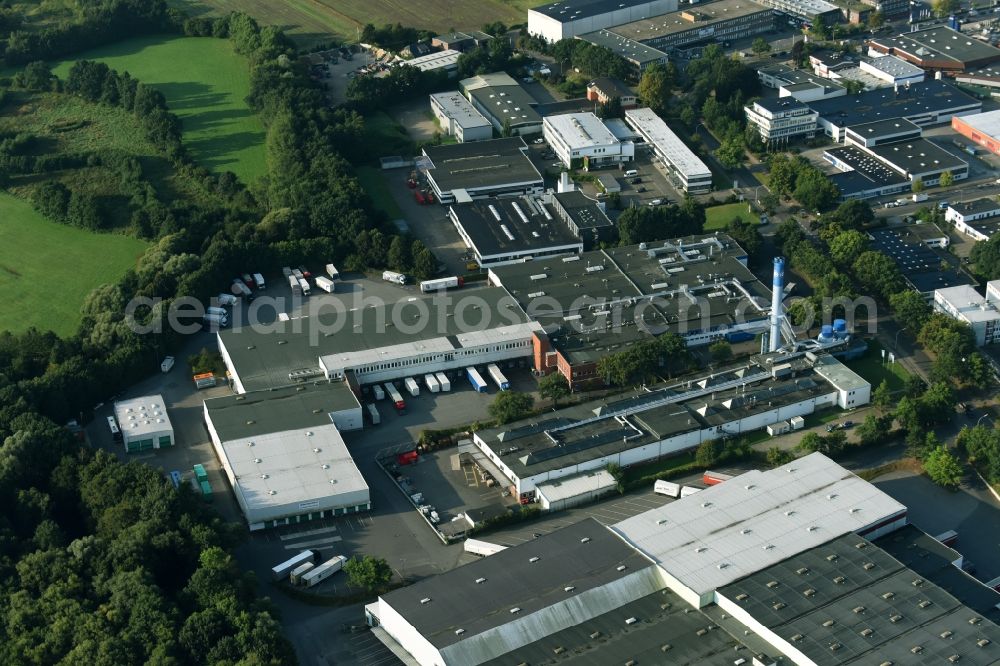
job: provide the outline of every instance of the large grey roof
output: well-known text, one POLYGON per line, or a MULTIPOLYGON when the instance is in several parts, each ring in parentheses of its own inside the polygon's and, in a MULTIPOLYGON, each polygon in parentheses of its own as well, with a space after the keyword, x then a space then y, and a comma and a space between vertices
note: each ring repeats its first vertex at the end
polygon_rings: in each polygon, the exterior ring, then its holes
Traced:
MULTIPOLYGON (((593 518, 587 519, 482 559, 383 595, 381 602, 389 605, 433 645, 439 649, 469 640, 490 630, 535 614, 544 613, 549 606, 570 604, 560 616, 542 624, 550 633, 574 624, 573 611, 586 614, 586 608, 573 608, 574 601, 586 593, 615 583, 648 569, 653 574, 652 563, 624 543, 593 518), (521 609, 516 613, 510 613, 513 608, 521 609)), ((635 590, 635 597, 643 596, 654 590, 635 590)), ((633 600, 625 597, 620 606, 633 600)), ((628 595, 628 589, 618 591, 628 595)))
POLYGON ((944 170, 955 170, 968 169, 968 163, 930 141, 926 139, 920 138, 881 144, 868 148, 870 152, 908 174, 917 175, 944 170))
POLYGON ((579 39, 583 40, 595 45, 607 48, 626 60, 631 62, 641 67, 646 63, 665 61, 668 55, 664 52, 635 40, 617 34, 606 29, 599 30, 581 35, 579 39))
POLYGON ((226 441, 295 429, 329 425, 332 421, 329 414, 360 407, 359 402, 346 382, 321 381, 275 389, 255 391, 239 395, 227 396, 205 400, 205 406, 221 441, 226 441))
POLYGON ((921 293, 954 286, 975 284, 975 281, 964 273, 952 268, 942 271, 942 263, 947 255, 927 246, 923 241, 915 227, 925 225, 914 225, 910 227, 879 229, 868 232, 872 239, 871 248, 889 256, 896 264, 903 276, 921 293))
POLYGON ((929 114, 949 110, 965 111, 982 108, 982 103, 961 91, 951 84, 940 80, 929 80, 896 90, 889 87, 867 91, 856 95, 809 102, 809 106, 825 120, 841 127, 883 119, 896 118, 916 119, 929 114))
POLYGON ((719 595, 731 601, 817 665, 890 663, 924 665, 947 663, 951 655, 959 655, 959 664, 994 664, 1000 657, 1000 627, 960 604, 958 600, 865 539, 849 533, 756 572, 719 590, 719 595))
POLYGON ((561 1, 546 4, 528 10, 539 13, 565 22, 572 20, 578 20, 615 11, 621 8, 647 4, 651 0, 559 0, 561 1))
POLYGON ((820 453, 814 453, 769 471, 751 471, 697 493, 615 524, 613 529, 659 564, 683 586, 701 596, 846 533, 863 530, 891 518, 905 516, 906 507, 820 453))
POLYGON ((427 175, 433 179, 442 191, 496 187, 508 184, 535 183, 541 186, 544 180, 526 154, 527 146, 519 136, 498 139, 437 146, 427 146, 422 150, 432 163, 427 175))
POLYGON ((987 43, 943 25, 889 37, 874 37, 872 43, 891 49, 896 54, 905 54, 920 61, 935 60, 944 60, 956 63, 983 63, 1000 60, 1000 50, 987 43))
POLYGON ((540 195, 513 198, 493 198, 464 203, 452 204, 450 213, 453 222, 457 220, 467 238, 481 257, 508 256, 512 254, 558 250, 564 252, 582 250, 582 241, 571 233, 569 227, 554 217, 540 195))

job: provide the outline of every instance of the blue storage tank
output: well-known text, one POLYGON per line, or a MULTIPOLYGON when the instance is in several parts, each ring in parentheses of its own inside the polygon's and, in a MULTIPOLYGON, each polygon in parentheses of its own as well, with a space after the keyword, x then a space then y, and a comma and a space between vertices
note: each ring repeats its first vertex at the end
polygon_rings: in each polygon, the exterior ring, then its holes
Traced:
POLYGON ((835 319, 833 323, 833 334, 836 339, 843 339, 847 334, 847 324, 846 320, 842 319, 835 319))
POLYGON ((833 330, 834 330, 832 325, 823 325, 821 328, 821 336, 827 338, 833 338, 833 330))

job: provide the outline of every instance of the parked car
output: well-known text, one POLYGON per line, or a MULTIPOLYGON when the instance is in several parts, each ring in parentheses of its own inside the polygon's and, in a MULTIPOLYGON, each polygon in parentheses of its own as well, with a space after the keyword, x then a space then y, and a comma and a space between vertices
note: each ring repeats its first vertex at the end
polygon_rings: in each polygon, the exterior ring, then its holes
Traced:
POLYGON ((638 184, 642 182, 642 181, 641 177, 635 177, 630 180, 630 183, 634 184, 638 184))
POLYGON ((853 421, 848 420, 843 423, 841 427, 844 429, 848 429, 854 426, 855 425, 853 421))
POLYGON ((649 201, 647 205, 652 206, 657 206, 665 204, 665 200, 661 198, 657 198, 650 201, 649 201))
POLYGON ((256 287, 256 283, 252 277, 249 273, 245 273, 241 276, 243 281, 246 285, 252 289, 256 287))
POLYGON ((645 187, 640 185, 636 189, 637 192, 642 193, 646 192, 646 188, 645 187))
POLYGON ((536 139, 532 142, 535 144, 538 145, 545 143, 545 142, 544 138, 540 138, 542 137, 536 139))

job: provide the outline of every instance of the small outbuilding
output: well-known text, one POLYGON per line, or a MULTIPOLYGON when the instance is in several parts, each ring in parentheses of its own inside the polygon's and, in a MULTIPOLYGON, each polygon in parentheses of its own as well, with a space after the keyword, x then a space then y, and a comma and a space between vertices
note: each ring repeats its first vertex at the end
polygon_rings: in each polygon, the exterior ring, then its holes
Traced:
POLYGON ((115 412, 126 453, 130 453, 170 447, 175 444, 173 429, 161 395, 151 395, 115 402, 115 412))

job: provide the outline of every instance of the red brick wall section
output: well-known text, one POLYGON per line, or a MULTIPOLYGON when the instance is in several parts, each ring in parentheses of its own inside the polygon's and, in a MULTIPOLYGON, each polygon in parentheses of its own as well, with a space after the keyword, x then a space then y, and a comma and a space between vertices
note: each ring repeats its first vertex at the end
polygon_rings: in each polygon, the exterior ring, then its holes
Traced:
POLYGON ((964 122, 961 117, 952 117, 952 127, 956 132, 982 146, 996 154, 1000 154, 1000 142, 992 137, 979 132, 964 122))

